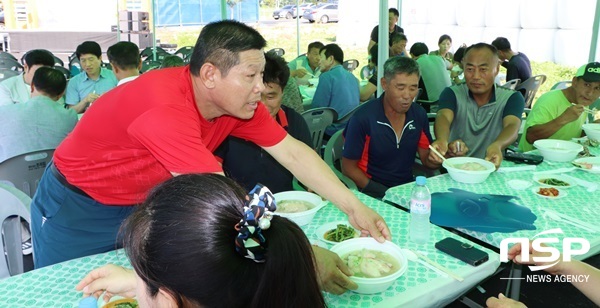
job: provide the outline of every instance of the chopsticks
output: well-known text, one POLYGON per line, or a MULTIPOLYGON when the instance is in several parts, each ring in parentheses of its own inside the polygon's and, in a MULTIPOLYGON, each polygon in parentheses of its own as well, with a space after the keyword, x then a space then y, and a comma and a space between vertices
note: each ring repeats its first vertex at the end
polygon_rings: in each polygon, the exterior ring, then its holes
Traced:
MULTIPOLYGON (((597 110, 595 108, 593 109, 589 109, 588 107, 584 107, 584 110, 582 110, 586 113, 593 115, 595 114, 597 110)), ((571 105, 575 106, 576 105, 578 104, 571 103, 571 105)))
POLYGON ((429 264, 436 268, 445 273, 454 279, 460 282, 464 281, 464 278, 456 274, 447 268, 443 266, 432 260, 426 256, 417 251, 413 251, 417 256, 418 257, 422 259, 429 264))
POLYGON ((429 145, 429 149, 435 153, 437 155, 444 161, 446 161, 446 158, 433 147, 431 146, 433 145, 429 145))

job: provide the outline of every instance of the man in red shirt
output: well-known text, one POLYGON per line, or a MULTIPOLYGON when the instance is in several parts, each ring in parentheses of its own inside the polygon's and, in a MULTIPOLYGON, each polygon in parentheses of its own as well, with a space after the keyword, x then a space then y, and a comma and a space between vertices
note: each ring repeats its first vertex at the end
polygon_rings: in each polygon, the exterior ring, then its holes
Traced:
POLYGON ((35 264, 37 268, 74 258, 115 249, 115 241, 120 224, 129 214, 133 206, 142 202, 151 188, 163 181, 178 174, 209 172, 222 173, 221 167, 212 153, 228 135, 252 141, 264 149, 305 184, 335 204, 348 215, 351 224, 381 241, 390 237, 389 229, 379 215, 363 204, 343 185, 314 151, 304 144, 289 136, 269 114, 268 110, 259 100, 264 87, 262 77, 265 61, 263 52, 266 42, 256 30, 235 21, 221 21, 204 26, 197 41, 189 66, 152 71, 103 95, 91 106, 75 129, 56 150, 53 163, 48 166, 32 203, 32 230, 34 242, 35 264))

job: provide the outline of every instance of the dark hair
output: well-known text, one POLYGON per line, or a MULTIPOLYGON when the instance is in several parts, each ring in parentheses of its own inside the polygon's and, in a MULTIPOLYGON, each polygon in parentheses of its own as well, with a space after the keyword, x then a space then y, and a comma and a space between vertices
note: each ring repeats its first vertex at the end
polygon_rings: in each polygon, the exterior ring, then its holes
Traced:
POLYGON ((414 59, 406 57, 399 57, 397 56, 388 58, 384 65, 384 78, 388 81, 392 80, 397 74, 403 74, 410 75, 415 74, 420 77, 419 67, 417 63, 414 59))
POLYGON ((461 63, 465 53, 466 47, 459 47, 456 51, 453 57, 453 60, 456 62, 461 63))
POLYGON ((474 49, 488 49, 497 59, 498 55, 498 50, 493 45, 482 42, 481 43, 477 43, 470 46, 465 50, 464 57, 462 58, 466 57, 469 52, 474 49))
POLYGON ((238 233, 234 226, 241 220, 246 192, 232 180, 217 174, 186 174, 168 180, 153 189, 144 203, 135 210, 122 226, 125 250, 138 276, 147 284, 148 293, 154 297, 160 288, 174 297, 181 308, 185 303, 190 306, 225 307, 325 307, 324 300, 319 289, 311 246, 303 232, 294 222, 278 216, 272 217, 270 229, 262 231, 268 242, 265 263, 257 263, 238 254, 235 249, 235 239, 238 233))
POLYGON ((413 44, 410 49, 410 54, 414 55, 416 57, 420 56, 424 54, 428 54, 429 51, 427 46, 425 43, 421 42, 417 42, 413 44))
POLYGON ((446 34, 441 35, 438 41, 438 44, 441 44, 445 39, 446 41, 446 39, 450 41, 451 44, 452 42, 452 40, 450 36, 446 34))
POLYGON ((371 60, 376 66, 378 63, 378 44, 374 44, 369 51, 369 54, 371 58, 371 60))
POLYGON ((389 8, 388 12, 391 13, 392 13, 396 16, 399 17, 399 15, 400 15, 398 10, 395 8, 389 8))
POLYGON ((284 59, 273 52, 267 52, 265 55, 266 62, 263 77, 263 83, 273 83, 278 84, 281 88, 283 90, 287 84, 290 75, 290 71, 284 59))
POLYGON ((78 59, 84 54, 90 54, 94 55, 99 58, 101 57, 102 53, 101 47, 100 46, 97 42, 91 41, 86 41, 76 47, 76 55, 78 59))
POLYGON ((225 77, 231 68, 239 63, 239 53, 248 50, 262 50, 266 45, 266 41, 258 31, 242 23, 231 20, 223 20, 207 24, 202 30, 196 42, 190 62, 190 71, 194 76, 198 76, 201 67, 206 63, 211 63, 217 67, 225 77))
POLYGON ((183 60, 183 59, 178 56, 174 55, 165 56, 161 64, 161 68, 176 67, 184 66, 185 64, 183 60))
POLYGON ((311 49, 316 48, 320 51, 324 46, 324 44, 318 41, 314 41, 316 42, 313 42, 308 45, 308 49, 307 52, 310 52, 311 49))
POLYGON ((335 61, 340 63, 340 64, 344 62, 344 54, 342 49, 336 44, 332 43, 332 44, 325 45, 324 47, 320 49, 320 53, 325 53, 325 57, 328 58, 333 55, 335 61))
POLYGON ((112 65, 117 67, 122 70, 137 69, 139 66, 141 61, 139 48, 135 43, 123 41, 115 44, 109 47, 107 51, 107 56, 109 61, 112 65))
POLYGON ((403 40, 406 41, 408 41, 406 35, 402 33, 393 33, 390 39, 390 45, 392 45, 399 42, 403 40))
POLYGON ((57 98, 61 96, 64 92, 67 85, 67 81, 63 73, 50 67, 41 67, 36 70, 32 79, 32 83, 35 89, 40 92, 52 98, 57 98))
POLYGON ((54 56, 50 51, 42 49, 35 49, 27 52, 24 56, 24 62, 29 68, 35 65, 50 66, 54 66, 55 62, 54 56))
POLYGON ((498 37, 490 44, 493 45, 497 50, 501 51, 510 50, 511 48, 510 42, 509 42, 507 38, 503 37, 498 37))

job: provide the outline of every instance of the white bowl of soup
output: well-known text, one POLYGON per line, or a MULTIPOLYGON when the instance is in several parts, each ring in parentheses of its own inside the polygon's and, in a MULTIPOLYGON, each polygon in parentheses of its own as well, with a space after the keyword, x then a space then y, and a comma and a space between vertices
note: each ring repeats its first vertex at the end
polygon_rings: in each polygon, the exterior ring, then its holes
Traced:
POLYGON ((582 127, 589 140, 600 141, 600 124, 598 123, 590 123, 588 124, 584 124, 582 127))
POLYGON ((545 160, 557 162, 569 162, 573 160, 577 157, 578 153, 583 150, 583 146, 574 142, 562 140, 554 139, 542 139, 534 142, 533 146, 538 149, 538 150, 545 160))
POLYGON ((455 157, 444 160, 443 166, 447 169, 452 179, 458 182, 472 184, 484 182, 495 169, 495 165, 492 163, 483 159, 471 157, 455 157))
POLYGON ((313 193, 302 191, 287 191, 274 194, 274 196, 277 206, 277 208, 274 214, 283 217, 285 217, 293 221, 299 226, 303 226, 311 222, 314 216, 317 212, 328 203, 321 198, 321 197, 313 193))
POLYGON ((342 260, 350 267, 354 274, 350 278, 359 286, 354 292, 362 294, 371 294, 383 292, 391 286, 400 277, 404 274, 408 266, 406 257, 402 252, 400 247, 393 243, 388 241, 381 243, 377 242, 374 238, 366 237, 344 240, 332 247, 331 251, 339 255, 342 260))

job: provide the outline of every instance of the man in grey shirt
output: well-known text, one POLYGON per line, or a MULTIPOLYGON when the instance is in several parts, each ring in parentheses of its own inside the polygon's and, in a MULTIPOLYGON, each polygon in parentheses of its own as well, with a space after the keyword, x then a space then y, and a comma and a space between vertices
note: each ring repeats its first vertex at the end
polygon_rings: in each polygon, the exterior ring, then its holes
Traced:
MULTIPOLYGON (((485 43, 478 43, 467 48, 463 61, 465 78, 465 83, 446 88, 441 94, 439 100, 439 109, 434 126, 436 141, 431 145, 441 153, 449 157, 466 155, 485 159, 492 162, 498 168, 502 162, 504 149, 516 140, 521 121, 521 117, 524 107, 524 100, 522 95, 518 92, 495 86, 494 81, 499 69, 499 57, 495 47, 485 43)), ((441 162, 441 158, 430 152, 430 158, 435 161, 441 162)))
POLYGON ((39 150, 55 149, 77 124, 77 115, 74 110, 64 108, 63 104, 57 102, 65 92, 67 82, 63 74, 57 70, 49 67, 41 67, 35 72, 30 89, 32 98, 25 103, 0 106, 0 162, 15 156, 39 150))

